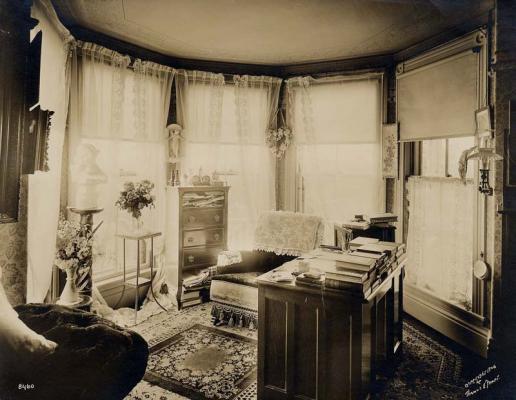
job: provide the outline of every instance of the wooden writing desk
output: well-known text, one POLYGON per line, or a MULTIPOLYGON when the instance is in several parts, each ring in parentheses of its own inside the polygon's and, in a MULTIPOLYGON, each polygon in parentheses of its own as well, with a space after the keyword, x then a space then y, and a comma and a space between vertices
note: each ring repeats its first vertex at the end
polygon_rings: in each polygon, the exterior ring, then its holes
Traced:
MULTIPOLYGON (((258 278, 259 293, 258 366, 258 399, 266 400, 285 399, 325 399, 330 400, 363 399, 368 397, 378 369, 391 364, 402 343, 402 310, 404 263, 402 261, 367 298, 342 290, 320 289, 316 287, 298 286, 294 283, 277 283, 270 280, 270 272, 258 278)), ((297 260, 279 268, 295 269, 297 260)))

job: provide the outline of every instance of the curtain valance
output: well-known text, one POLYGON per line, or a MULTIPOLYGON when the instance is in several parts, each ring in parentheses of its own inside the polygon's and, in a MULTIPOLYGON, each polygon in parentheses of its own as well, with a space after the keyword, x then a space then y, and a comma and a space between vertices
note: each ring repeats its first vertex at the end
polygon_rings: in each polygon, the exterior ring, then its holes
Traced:
POLYGON ((84 42, 79 40, 75 40, 71 42, 70 50, 73 56, 81 56, 89 58, 91 61, 104 62, 126 68, 131 63, 131 59, 128 55, 124 55, 115 51, 99 45, 89 42, 84 42))

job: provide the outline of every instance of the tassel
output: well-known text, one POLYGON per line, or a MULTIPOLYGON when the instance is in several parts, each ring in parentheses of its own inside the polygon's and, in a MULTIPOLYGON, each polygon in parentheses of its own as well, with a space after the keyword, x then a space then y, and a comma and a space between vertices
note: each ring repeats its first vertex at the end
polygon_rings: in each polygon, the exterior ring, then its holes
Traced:
POLYGON ((243 317, 241 314, 239 319, 238 326, 240 328, 244 327, 243 326, 243 317))
POLYGON ((255 325, 253 320, 251 320, 249 324, 249 328, 250 330, 254 330, 255 329, 255 325))
POLYGON ((234 325, 234 317, 232 313, 228 323, 228 326, 233 327, 234 325))
POLYGON ((220 310, 219 316, 219 320, 222 321, 224 321, 224 314, 223 310, 220 310))

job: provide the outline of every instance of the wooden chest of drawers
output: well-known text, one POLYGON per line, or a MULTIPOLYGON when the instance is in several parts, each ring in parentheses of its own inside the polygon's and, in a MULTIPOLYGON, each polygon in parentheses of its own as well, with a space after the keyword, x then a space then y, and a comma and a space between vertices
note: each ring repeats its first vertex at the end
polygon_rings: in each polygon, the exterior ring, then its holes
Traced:
POLYGON ((193 187, 169 187, 168 192, 167 241, 166 252, 172 280, 176 287, 178 304, 181 305, 182 283, 185 277, 196 273, 203 269, 216 264, 218 254, 223 250, 227 250, 227 229, 228 195, 229 187, 203 186, 195 186, 193 187))

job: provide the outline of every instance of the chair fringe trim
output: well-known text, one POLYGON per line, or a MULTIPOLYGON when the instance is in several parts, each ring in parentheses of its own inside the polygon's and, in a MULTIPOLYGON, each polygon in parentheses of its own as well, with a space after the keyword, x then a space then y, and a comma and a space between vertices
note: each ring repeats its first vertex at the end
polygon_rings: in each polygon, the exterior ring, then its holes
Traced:
POLYGON ((225 305, 217 303, 214 303, 211 310, 212 322, 215 325, 227 324, 229 326, 245 327, 251 330, 257 329, 258 323, 258 315, 256 311, 248 309, 225 305))
POLYGON ((271 252, 275 253, 277 255, 281 255, 294 256, 296 257, 301 255, 303 253, 300 251, 295 249, 281 248, 276 248, 272 246, 255 246, 253 250, 257 250, 271 252))

